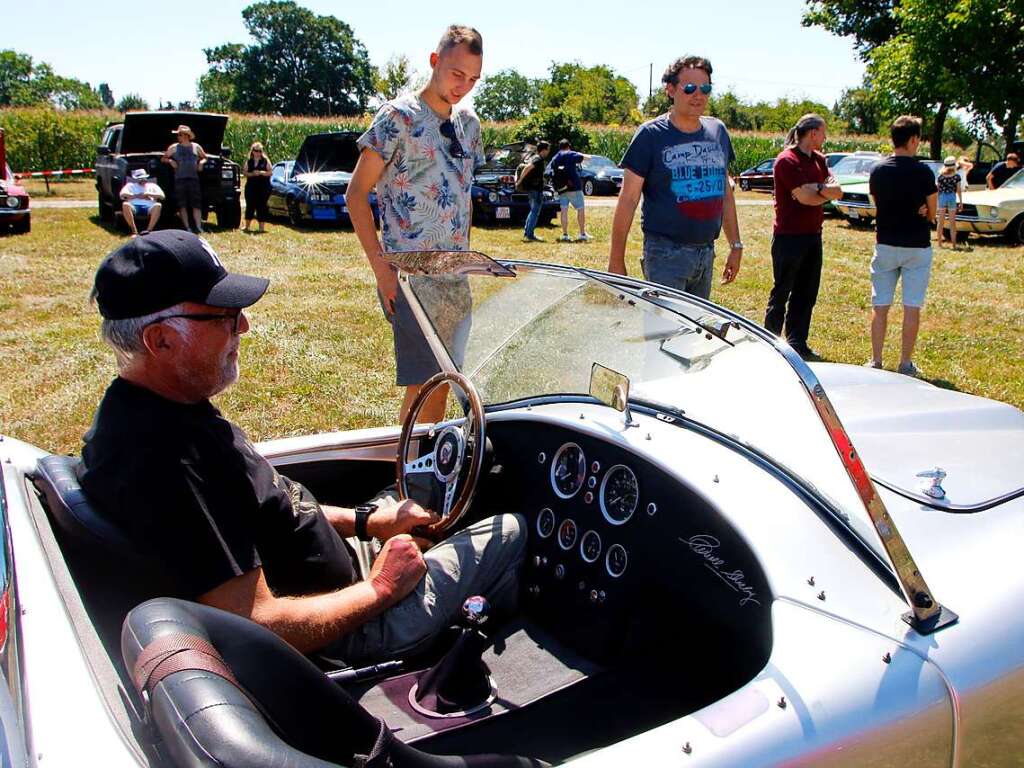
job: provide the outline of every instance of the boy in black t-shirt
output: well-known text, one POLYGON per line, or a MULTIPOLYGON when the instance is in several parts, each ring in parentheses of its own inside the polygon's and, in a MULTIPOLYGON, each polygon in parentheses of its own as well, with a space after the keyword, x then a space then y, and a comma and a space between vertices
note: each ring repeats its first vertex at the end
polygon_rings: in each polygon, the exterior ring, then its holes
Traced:
POLYGON ((897 282, 902 280, 903 320, 901 356, 897 372, 913 376, 921 374, 912 359, 920 322, 920 314, 929 281, 932 258, 930 227, 935 220, 937 197, 935 178, 931 170, 915 158, 922 137, 920 118, 901 116, 892 123, 891 134, 894 147, 893 155, 876 165, 870 174, 869 187, 877 210, 875 252, 871 263, 872 309, 871 330, 872 356, 866 365, 873 368, 881 368, 888 313, 894 297, 897 282))

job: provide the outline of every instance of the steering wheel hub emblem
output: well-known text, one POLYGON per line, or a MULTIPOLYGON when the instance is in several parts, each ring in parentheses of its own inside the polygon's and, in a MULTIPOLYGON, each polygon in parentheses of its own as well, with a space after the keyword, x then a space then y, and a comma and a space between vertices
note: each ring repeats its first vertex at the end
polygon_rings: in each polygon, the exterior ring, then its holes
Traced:
POLYGON ((434 473, 438 480, 445 482, 450 482, 456 478, 462 466, 465 443, 462 430, 456 426, 450 426, 442 430, 435 445, 435 452, 434 473))

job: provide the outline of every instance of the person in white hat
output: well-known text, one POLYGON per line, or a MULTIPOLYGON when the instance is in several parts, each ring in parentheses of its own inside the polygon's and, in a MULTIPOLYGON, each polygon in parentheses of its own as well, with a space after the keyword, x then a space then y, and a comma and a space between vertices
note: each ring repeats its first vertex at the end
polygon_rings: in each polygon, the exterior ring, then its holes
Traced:
POLYGON ((122 212, 133 238, 139 234, 136 222, 136 216, 145 219, 145 228, 142 233, 147 233, 153 229, 159 221, 162 210, 162 202, 165 196, 160 186, 150 179, 146 170, 141 168, 133 171, 120 192, 120 197, 122 201, 122 212))

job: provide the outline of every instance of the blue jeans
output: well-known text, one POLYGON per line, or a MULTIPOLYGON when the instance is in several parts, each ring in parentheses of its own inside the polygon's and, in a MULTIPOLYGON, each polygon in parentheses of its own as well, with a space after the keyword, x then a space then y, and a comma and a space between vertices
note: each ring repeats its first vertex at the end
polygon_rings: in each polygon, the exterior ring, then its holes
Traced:
POLYGON ((525 223, 524 236, 528 238, 534 237, 534 231, 540 216, 543 202, 543 190, 528 190, 530 206, 529 213, 525 223))
POLYGON ((713 274, 714 248, 713 243, 703 244, 692 244, 680 243, 663 236, 644 232, 642 268, 646 280, 684 291, 705 299, 710 297, 713 274))

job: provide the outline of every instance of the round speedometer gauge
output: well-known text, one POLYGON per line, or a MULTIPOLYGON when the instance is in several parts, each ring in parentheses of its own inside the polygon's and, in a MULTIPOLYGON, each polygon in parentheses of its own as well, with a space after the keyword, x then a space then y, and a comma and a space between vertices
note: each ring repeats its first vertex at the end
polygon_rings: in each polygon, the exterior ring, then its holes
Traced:
POLYGON ((633 471, 625 465, 615 465, 609 469, 602 481, 600 489, 600 508, 606 520, 613 525, 622 525, 630 519, 638 506, 639 498, 639 491, 637 479, 633 471))
POLYGON ((550 472, 550 476, 552 487, 557 496, 564 499, 572 498, 582 487, 586 478, 586 459, 582 448, 574 443, 566 443, 559 448, 553 459, 550 472))

